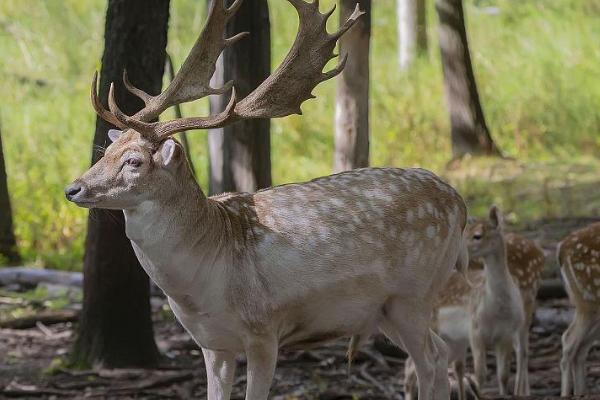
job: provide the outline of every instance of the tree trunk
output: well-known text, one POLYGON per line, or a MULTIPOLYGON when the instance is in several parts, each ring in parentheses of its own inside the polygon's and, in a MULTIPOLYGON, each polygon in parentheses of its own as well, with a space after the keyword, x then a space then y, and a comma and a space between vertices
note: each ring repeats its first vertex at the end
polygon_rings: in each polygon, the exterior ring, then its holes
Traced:
POLYGON ((427 49, 426 10, 426 4, 425 0, 397 0, 397 17, 398 49, 399 65, 401 70, 405 70, 409 68, 417 56, 426 53, 427 49))
MULTIPOLYGON (((124 218, 121 211, 103 210, 92 210, 89 217, 84 264, 84 293, 82 317, 73 354, 73 361, 80 366, 100 363, 107 367, 146 367, 156 364, 158 357, 158 352, 154 339, 149 298, 149 279, 139 264, 124 230, 124 218)), ((100 97, 105 106, 110 82, 114 82, 116 86, 116 100, 126 114, 133 114, 143 106, 142 101, 127 92, 122 83, 122 73, 125 68, 133 84, 151 94, 160 93, 165 63, 169 9, 169 0, 108 0, 105 30, 105 43, 100 80, 100 97)), ((93 149, 110 144, 106 132, 111 126, 97 117, 93 149)), ((92 163, 96 162, 102 155, 93 150, 92 163)))
POLYGON ((467 154, 480 155, 501 155, 492 139, 485 120, 479 97, 471 61, 466 32, 462 0, 436 0, 436 8, 440 22, 439 37, 447 103, 449 108, 451 124, 451 133, 453 157, 459 158, 467 154))
MULTIPOLYGON (((369 162, 369 59, 371 24, 371 0, 359 0, 360 9, 367 13, 361 17, 353 28, 339 40, 341 58, 348 56, 346 65, 337 81, 335 124, 335 138, 334 173, 368 166, 369 162)), ((345 21, 353 11, 357 2, 356 0, 340 0, 340 22, 345 21)))
MULTIPOLYGON (((249 192, 271 186, 270 131, 270 119, 257 119, 242 121, 223 128, 209 130, 209 147, 210 165, 209 194, 215 194, 225 192, 249 192)), ((270 73, 271 54, 270 49, 270 24, 267 0, 245 0, 235 15, 227 25, 226 36, 230 37, 240 32, 247 31, 251 34, 225 50, 217 62, 217 69, 212 80, 212 87, 219 87, 229 80, 234 80, 238 98, 243 98, 264 81, 270 73)), ((210 97, 210 108, 212 115, 223 111, 229 100, 229 94, 210 97)), ((226 0, 227 5, 232 5, 233 0, 226 0)))
POLYGON ((12 213, 7 183, 7 177, 3 152, 2 141, 0 131, 0 256, 4 258, 9 264, 18 263, 20 258, 16 248, 16 242, 13 229, 12 213))

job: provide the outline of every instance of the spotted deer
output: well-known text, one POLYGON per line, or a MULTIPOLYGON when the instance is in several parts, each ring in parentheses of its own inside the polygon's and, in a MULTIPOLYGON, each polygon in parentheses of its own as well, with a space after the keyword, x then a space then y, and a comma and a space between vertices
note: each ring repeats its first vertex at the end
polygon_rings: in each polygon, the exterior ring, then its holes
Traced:
POLYGON ((559 244, 557 252, 560 268, 570 301, 575 307, 575 315, 573 320, 562 336, 562 356, 560 364, 561 372, 561 396, 584 394, 586 390, 585 379, 585 362, 590 349, 594 342, 600 339, 600 222, 574 232, 569 235, 559 244))
MULTIPOLYGON (((434 305, 433 326, 449 347, 448 358, 453 367, 459 398, 466 399, 464 372, 467 350, 470 345, 474 355, 476 380, 478 387, 483 383, 486 375, 485 352, 490 347, 496 351, 498 380, 501 395, 507 393, 511 351, 514 349, 517 355, 517 377, 515 387, 515 394, 524 394, 528 393, 527 354, 528 329, 535 307, 535 297, 544 260, 542 251, 530 240, 514 234, 504 234, 501 213, 496 207, 491 207, 488 220, 475 220, 469 223, 467 230, 470 256, 474 265, 465 276, 457 271, 453 272, 434 305), (479 260, 483 260, 483 269, 476 267, 479 260)), ((414 365, 410 359, 406 364, 405 373, 406 378, 405 389, 408 400, 415 397, 414 376, 414 365)))
POLYGON ((175 316, 202 349, 206 366, 209 400, 230 398, 238 354, 245 354, 247 361, 246 400, 267 399, 280 348, 306 348, 340 337, 364 337, 377 327, 414 357, 420 389, 424 399, 448 400, 446 345, 430 328, 429 319, 434 299, 456 264, 462 271, 468 267, 468 254, 463 236, 466 220, 466 205, 456 191, 433 174, 421 169, 367 168, 316 179, 309 182, 284 185, 252 193, 233 193, 207 198, 193 177, 181 146, 171 136, 179 131, 223 126, 244 119, 281 117, 296 113, 317 84, 340 73, 345 61, 329 72, 321 72, 331 57, 337 40, 362 15, 358 7, 338 32, 328 34, 325 25, 332 11, 320 14, 318 1, 288 0, 299 15, 299 32, 289 52, 276 71, 245 98, 238 100, 233 89, 228 107, 218 115, 153 122, 169 106, 228 91, 233 84, 211 89, 209 82, 220 52, 244 35, 224 38, 224 26, 242 2, 237 0, 227 9, 221 0, 213 1, 205 28, 172 83, 160 94, 154 97, 134 87, 124 75, 124 86, 143 100, 146 106, 132 117, 123 113, 114 100, 114 85, 110 86, 107 111, 97 98, 96 77, 92 85, 92 103, 98 115, 120 128, 109 133, 113 142, 100 160, 64 190, 68 199, 82 207, 124 210, 126 233, 144 270, 166 294, 175 316))
POLYGON ((509 270, 512 276, 516 281, 519 288, 523 304, 523 308, 525 317, 525 323, 522 327, 521 337, 524 354, 525 371, 524 376, 524 384, 525 395, 530 395, 530 389, 528 369, 529 351, 529 332, 535 315, 537 294, 541 283, 542 274, 545 266, 545 256, 543 250, 537 245, 535 241, 520 235, 513 233, 507 233, 505 237, 507 249, 507 262, 509 270))

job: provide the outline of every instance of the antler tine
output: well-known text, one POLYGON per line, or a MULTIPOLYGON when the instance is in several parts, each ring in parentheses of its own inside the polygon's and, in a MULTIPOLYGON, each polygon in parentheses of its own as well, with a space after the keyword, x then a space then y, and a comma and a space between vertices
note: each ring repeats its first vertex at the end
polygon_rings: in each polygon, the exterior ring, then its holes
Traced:
POLYGON ((330 79, 336 76, 341 73, 345 66, 348 58, 348 54, 345 54, 343 58, 338 64, 336 67, 329 71, 321 74, 321 81, 329 80, 330 79))
POLYGON ((139 98, 143 101, 146 106, 148 103, 153 97, 144 91, 132 85, 128 77, 127 71, 125 68, 123 71, 123 81, 124 85, 129 92, 133 94, 139 98))
POLYGON ((107 122, 121 129, 125 129, 128 127, 125 125, 110 112, 103 107, 99 100, 97 92, 97 87, 98 73, 99 72, 95 71, 92 82, 91 87, 91 102, 94 109, 98 115, 107 122))
POLYGON ((321 82, 337 75, 343 68, 345 64, 344 59, 331 71, 323 73, 323 69, 329 60, 334 57, 333 51, 335 47, 337 39, 356 23, 357 19, 364 13, 357 6, 353 13, 337 32, 329 34, 326 29, 326 23, 332 11, 321 14, 318 8, 318 0, 308 4, 305 0, 287 0, 294 6, 299 16, 299 28, 295 41, 287 55, 276 71, 251 93, 237 104, 235 111, 240 118, 272 118, 286 116, 292 114, 301 114, 301 104, 308 99, 313 98, 312 91, 321 82))
POLYGON ((355 8, 353 12, 350 16, 340 28, 337 32, 331 35, 330 36, 336 40, 338 39, 346 32, 352 27, 359 17, 365 14, 365 12, 361 11, 359 7, 359 4, 357 3, 355 8))
POLYGON ((152 123, 148 123, 134 118, 125 114, 118 106, 115 100, 114 93, 115 89, 114 83, 111 83, 109 88, 108 101, 108 105, 111 113, 119 122, 125 126, 133 129, 148 136, 152 137, 156 137, 155 129, 158 124, 157 122, 152 123))
MULTIPOLYGON (((237 12, 243 1, 244 0, 236 0, 230 7, 225 9, 225 10, 228 15, 228 19, 230 18, 237 12)), ((220 0, 212 0, 213 2, 220 1, 221 1, 221 5, 222 5, 224 9, 224 2, 220 0)))
MULTIPOLYGON (((325 23, 328 20, 331 15, 335 12, 336 8, 336 4, 334 3, 330 10, 324 13, 324 17, 325 23)), ((358 8, 358 3, 357 6, 358 8)))

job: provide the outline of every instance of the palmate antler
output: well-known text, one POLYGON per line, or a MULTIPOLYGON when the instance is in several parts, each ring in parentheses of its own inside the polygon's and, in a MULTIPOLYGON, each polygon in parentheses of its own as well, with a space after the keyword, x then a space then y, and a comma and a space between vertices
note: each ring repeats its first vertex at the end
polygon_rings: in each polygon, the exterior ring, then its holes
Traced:
POLYGON ((232 80, 219 88, 210 87, 209 82, 214 72, 217 59, 223 50, 243 37, 247 32, 240 33, 230 38, 224 38, 226 24, 240 6, 243 0, 236 0, 230 8, 225 6, 223 0, 213 0, 206 25, 175 78, 161 94, 153 96, 131 85, 125 71, 123 78, 126 89, 144 101, 145 107, 133 116, 126 115, 119 108, 114 99, 114 83, 110 87, 108 101, 110 112, 103 108, 97 97, 97 78, 95 74, 92 85, 92 103, 99 116, 121 129, 131 128, 154 140, 159 141, 180 131, 221 127, 241 119, 282 117, 293 114, 301 114, 300 106, 307 99, 314 98, 312 91, 318 84, 339 74, 345 65, 346 57, 331 71, 322 72, 327 62, 336 56, 333 52, 337 41, 356 21, 363 13, 357 5, 353 13, 337 32, 330 34, 326 32, 326 22, 336 7, 322 15, 319 10, 319 0, 308 3, 303 0, 288 0, 299 13, 299 29, 292 47, 279 67, 248 96, 238 102, 232 80), (151 122, 170 106, 199 99, 214 94, 222 94, 232 89, 231 98, 225 110, 213 116, 184 118, 161 122, 151 122))

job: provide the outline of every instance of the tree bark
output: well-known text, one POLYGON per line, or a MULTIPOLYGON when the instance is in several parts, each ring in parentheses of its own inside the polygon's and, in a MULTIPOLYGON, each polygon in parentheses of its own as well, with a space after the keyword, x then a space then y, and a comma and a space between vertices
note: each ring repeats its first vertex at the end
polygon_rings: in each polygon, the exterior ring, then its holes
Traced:
MULTIPOLYGON (((361 9, 366 12, 357 22, 355 26, 339 40, 341 59, 348 54, 347 64, 337 80, 335 123, 334 173, 356 168, 367 167, 369 163, 369 61, 371 22, 371 0, 359 0, 358 3, 361 9)), ((340 0, 340 23, 344 22, 353 11, 357 2, 356 0, 340 0)))
MULTIPOLYGON (((107 367, 146 367, 156 364, 158 357, 158 352, 154 339, 149 298, 149 279, 139 264, 124 230, 124 218, 121 211, 103 210, 92 210, 89 215, 84 264, 84 293, 82 317, 72 359, 78 365, 101 364, 107 367)), ((122 83, 122 74, 125 67, 133 84, 154 96, 160 92, 165 63, 169 9, 169 0, 109 0, 106 17, 105 42, 100 80, 100 97, 105 106, 110 82, 114 82, 116 86, 116 100, 126 114, 133 114, 143 106, 142 101, 127 92, 122 83)), ((94 150, 110 143, 106 133, 111 126, 97 117, 94 141, 94 150)), ((96 162, 102 155, 93 150, 92 163, 96 162)))
POLYGON ((19 263, 20 259, 16 245, 16 241, 13 229, 12 212, 7 183, 7 177, 4 158, 1 135, 0 131, 0 256, 4 257, 9 264, 19 263))
MULTIPOLYGON (((242 121, 226 127, 209 130, 209 151, 210 165, 209 194, 215 194, 225 192, 252 192, 258 189, 271 186, 270 129, 270 119, 257 119, 242 121)), ((238 99, 247 95, 266 79, 270 73, 271 54, 270 47, 270 24, 267 0, 246 0, 227 25, 226 36, 230 37, 240 32, 250 32, 250 35, 230 47, 226 48, 217 63, 217 69, 212 80, 212 87, 219 87, 229 80, 234 80, 238 99)), ((210 97, 210 113, 215 114, 224 110, 229 100, 229 94, 210 97)), ((227 5, 231 5, 234 0, 226 0, 227 5)))
POLYGON ((493 140, 486 124, 473 71, 466 32, 462 0, 436 0, 436 10, 440 21, 439 38, 445 85, 446 97, 450 115, 453 158, 459 158, 467 154, 480 155, 501 155, 493 140))
POLYGON ((398 61, 401 70, 406 70, 412 65, 417 56, 427 52, 426 9, 426 4, 425 0, 397 0, 397 18, 398 50, 398 61))

